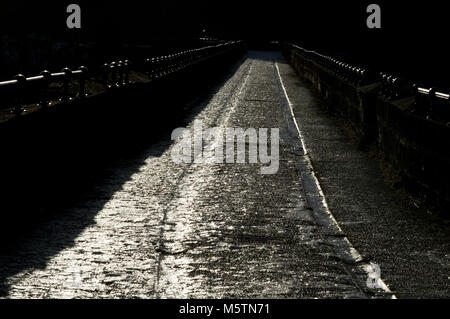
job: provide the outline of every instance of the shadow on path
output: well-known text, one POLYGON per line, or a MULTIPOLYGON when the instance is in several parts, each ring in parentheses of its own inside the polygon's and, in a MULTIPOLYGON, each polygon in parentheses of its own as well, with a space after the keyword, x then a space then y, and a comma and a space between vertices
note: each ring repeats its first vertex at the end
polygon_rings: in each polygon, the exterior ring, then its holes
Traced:
POLYGON ((179 79, 149 88, 142 88, 132 96, 121 95, 110 97, 95 114, 82 114, 90 117, 87 127, 80 116, 70 119, 68 128, 53 115, 44 120, 54 124, 39 133, 38 137, 27 140, 30 133, 43 123, 28 123, 34 127, 27 127, 27 132, 16 137, 7 145, 14 156, 2 162, 0 167, 6 168, 9 164, 12 169, 2 172, 8 182, 1 185, 6 200, 2 205, 3 222, 0 252, 0 296, 9 296, 8 278, 28 269, 44 269, 51 258, 66 248, 73 246, 76 239, 87 227, 95 222, 95 217, 112 197, 142 166, 148 157, 160 157, 171 144, 170 130, 183 124, 187 116, 195 116, 211 99, 213 86, 221 85, 236 72, 243 60, 229 68, 230 63, 219 66, 214 75, 202 73, 189 83, 179 79), (189 109, 194 100, 203 101, 200 107, 189 109), (35 144, 38 140, 46 138, 51 142, 35 144), (143 108, 147 110, 143 113, 129 114, 143 108), (65 136, 58 136, 58 129, 64 130, 65 136), (131 109, 124 111, 123 105, 130 105, 131 109), (75 134, 71 129, 83 127, 75 134), (151 105, 146 105, 151 95, 151 105), (116 126, 119 118, 122 125, 116 126))

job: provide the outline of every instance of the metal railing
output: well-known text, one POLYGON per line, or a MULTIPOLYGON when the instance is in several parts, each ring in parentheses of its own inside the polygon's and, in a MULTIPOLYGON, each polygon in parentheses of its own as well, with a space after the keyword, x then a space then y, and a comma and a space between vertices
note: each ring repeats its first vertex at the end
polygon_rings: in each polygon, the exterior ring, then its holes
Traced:
POLYGON ((103 64, 101 69, 102 77, 102 82, 105 90, 113 89, 122 87, 130 84, 130 69, 131 63, 128 59, 123 61, 120 61, 108 63, 103 64))
POLYGON ((447 121, 447 125, 450 126, 450 94, 447 94, 440 92, 435 88, 429 88, 429 89, 422 87, 417 84, 413 84, 413 91, 415 98, 415 102, 413 112, 417 113, 429 119, 441 120, 445 119, 447 121))
POLYGON ((2 97, 2 104, 3 108, 13 108, 13 114, 20 115, 23 111, 23 105, 27 104, 27 94, 32 93, 38 96, 38 102, 41 107, 48 107, 50 99, 49 89, 52 84, 62 84, 62 91, 59 98, 60 100, 65 101, 72 99, 69 91, 69 87, 73 82, 74 80, 78 81, 78 91, 77 95, 80 99, 86 96, 85 89, 85 83, 88 76, 88 69, 82 65, 79 69, 73 71, 68 68, 64 68, 60 73, 52 73, 46 70, 37 76, 29 77, 28 78, 21 74, 18 75, 12 80, 0 82, 0 93, 2 97))
POLYGON ((182 70, 206 60, 222 54, 232 50, 238 49, 242 47, 243 43, 241 40, 228 43, 188 50, 181 51, 174 54, 146 59, 144 67, 146 74, 153 79, 163 77, 182 70))
POLYGON ((377 82, 381 82, 381 95, 387 100, 394 100, 412 96, 416 99, 411 111, 427 118, 445 122, 450 122, 450 94, 442 91, 436 88, 427 88, 426 86, 418 84, 404 78, 382 72, 378 73, 343 62, 337 59, 311 50, 307 50, 299 46, 292 44, 285 44, 285 50, 291 50, 304 58, 312 61, 330 70, 338 77, 354 85, 359 86, 377 82))
MULTIPOLYGON (((128 59, 104 64, 99 68, 99 72, 92 74, 84 65, 75 70, 64 68, 61 72, 53 73, 46 70, 37 76, 29 77, 19 74, 12 80, 0 82, 0 109, 12 109, 12 113, 17 116, 23 113, 25 105, 37 104, 42 108, 48 107, 52 101, 68 101, 78 98, 83 98, 87 96, 86 83, 90 80, 101 83, 104 91, 113 90, 126 86, 131 83, 130 75, 131 69, 131 63, 128 59)), ((243 41, 236 41, 189 50, 185 50, 168 55, 146 59, 143 63, 137 64, 135 70, 146 74, 150 80, 154 80, 165 77, 212 58, 243 47, 243 41)))
POLYGON ((319 53, 315 51, 305 49, 299 46, 292 44, 286 44, 287 48, 292 50, 306 59, 311 60, 320 65, 332 71, 336 75, 340 78, 346 81, 358 86, 366 84, 373 82, 374 74, 368 70, 364 68, 355 66, 341 61, 335 58, 319 53))

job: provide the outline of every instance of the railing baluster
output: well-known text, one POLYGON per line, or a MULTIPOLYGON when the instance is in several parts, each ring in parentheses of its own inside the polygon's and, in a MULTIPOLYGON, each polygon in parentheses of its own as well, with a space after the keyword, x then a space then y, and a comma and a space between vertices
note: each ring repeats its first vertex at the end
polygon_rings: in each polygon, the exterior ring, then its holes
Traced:
POLYGON ((52 80, 52 75, 49 71, 45 70, 40 73, 40 75, 43 77, 42 82, 43 87, 41 91, 41 98, 40 105, 43 109, 44 108, 48 107, 50 103, 48 94, 49 94, 48 90, 52 80))
POLYGON ((15 102, 14 112, 15 116, 18 116, 22 114, 24 110, 23 107, 24 97, 26 82, 27 81, 25 76, 21 74, 19 74, 15 76, 15 80, 17 81, 16 88, 17 92, 15 102))
POLYGON ((88 68, 84 66, 82 66, 79 68, 81 72, 79 79, 79 96, 80 98, 84 98, 87 96, 86 91, 86 81, 88 77, 88 68))
POLYGON ((66 102, 71 100, 69 89, 69 86, 71 82, 72 75, 72 71, 68 68, 67 67, 62 70, 63 74, 64 72, 63 89, 63 101, 65 101, 66 102))

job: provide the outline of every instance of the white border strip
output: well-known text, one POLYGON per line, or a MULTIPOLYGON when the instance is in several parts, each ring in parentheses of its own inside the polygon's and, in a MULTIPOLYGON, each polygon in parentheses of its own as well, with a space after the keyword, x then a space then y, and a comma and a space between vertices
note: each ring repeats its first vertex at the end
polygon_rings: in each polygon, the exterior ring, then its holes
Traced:
MULTIPOLYGON (((280 83, 282 88, 287 102, 289 106, 290 112, 294 123, 296 127, 303 151, 303 157, 308 167, 310 173, 314 181, 316 189, 320 197, 323 208, 325 212, 330 219, 332 224, 339 230, 339 232, 343 233, 341 228, 335 218, 332 214, 330 210, 323 191, 321 187, 318 179, 314 171, 312 163, 307 151, 304 138, 301 130, 299 126, 293 110, 293 105, 289 97, 281 75, 280 70, 277 63, 275 61, 275 65, 280 83)), ((359 252, 356 250, 347 237, 344 237, 350 251, 350 255, 357 260, 361 260, 363 259, 359 252)), ((390 295, 391 293, 392 299, 397 299, 396 297, 389 288, 380 277, 377 283, 382 291, 390 295)), ((361 267, 367 273, 368 277, 371 272, 373 264, 371 263, 366 264, 361 267)))

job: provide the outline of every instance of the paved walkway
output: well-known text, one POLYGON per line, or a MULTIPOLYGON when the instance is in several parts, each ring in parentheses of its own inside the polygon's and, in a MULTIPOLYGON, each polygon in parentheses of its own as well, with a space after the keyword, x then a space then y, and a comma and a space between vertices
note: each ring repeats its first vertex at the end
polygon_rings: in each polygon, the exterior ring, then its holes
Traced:
POLYGON ((280 167, 276 175, 261 175, 261 164, 175 164, 170 156, 174 145, 168 137, 148 148, 138 156, 125 158, 105 168, 106 178, 98 183, 75 205, 65 207, 56 217, 42 225, 19 244, 14 253, 0 255, 0 295, 9 298, 332 298, 392 297, 389 288, 406 296, 448 296, 448 231, 430 232, 413 224, 418 221, 400 210, 406 206, 391 204, 397 200, 372 174, 377 170, 365 156, 352 149, 341 131, 327 115, 320 113, 316 99, 277 53, 251 52, 248 57, 226 81, 208 99, 195 106, 187 126, 191 128, 195 120, 202 120, 204 127, 280 128, 280 167), (366 284, 368 267, 376 262, 381 265, 381 275, 388 287, 369 289, 366 284), (417 256, 423 280, 410 283, 411 261, 417 256), (301 144, 290 107, 296 117, 306 145, 301 144), (357 181, 368 187, 359 194, 357 181), (348 185, 356 186, 349 198, 348 185), (322 187, 329 207, 322 200, 322 187), (318 172, 311 171, 311 162, 318 172), (304 146, 310 157, 304 156, 304 146), (422 246, 412 246, 420 240, 422 246))

